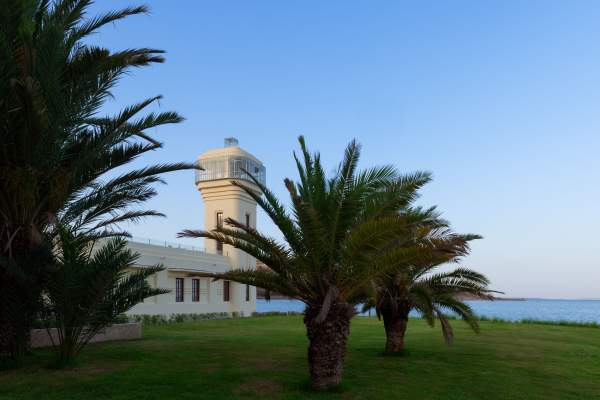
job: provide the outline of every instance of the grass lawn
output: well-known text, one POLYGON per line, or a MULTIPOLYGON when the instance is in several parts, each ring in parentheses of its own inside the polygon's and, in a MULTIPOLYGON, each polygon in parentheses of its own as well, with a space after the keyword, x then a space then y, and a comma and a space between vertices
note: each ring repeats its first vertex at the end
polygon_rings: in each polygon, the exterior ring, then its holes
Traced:
POLYGON ((562 399, 600 399, 600 328, 482 322, 482 334, 473 334, 459 321, 453 322, 457 339, 451 349, 444 345, 439 329, 431 329, 421 320, 410 320, 408 337, 408 353, 401 357, 381 357, 384 335, 381 324, 374 318, 355 318, 352 324, 343 385, 334 393, 313 393, 308 388, 305 331, 300 317, 259 317, 243 319, 210 321, 144 327, 144 340, 89 345, 82 354, 77 368, 60 371, 45 368, 51 357, 49 350, 36 350, 22 370, 0 372, 0 399, 181 399, 274 398, 297 399, 323 398, 362 399, 562 399))

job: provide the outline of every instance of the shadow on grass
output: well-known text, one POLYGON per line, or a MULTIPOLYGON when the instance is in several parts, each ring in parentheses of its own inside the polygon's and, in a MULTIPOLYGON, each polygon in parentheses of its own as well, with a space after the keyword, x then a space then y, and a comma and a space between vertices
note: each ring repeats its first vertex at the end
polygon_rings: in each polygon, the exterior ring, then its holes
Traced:
POLYGON ((325 389, 317 390, 313 388, 309 379, 305 379, 299 384, 298 388, 303 392, 307 394, 341 394, 349 391, 350 387, 346 381, 342 377, 342 381, 339 385, 325 389))
POLYGON ((383 351, 378 353, 379 357, 394 358, 408 358, 411 354, 411 350, 405 348, 397 352, 391 352, 383 351))
POLYGON ((58 359, 53 357, 46 365, 47 368, 53 370, 70 370, 75 369, 81 366, 81 364, 77 358, 73 358, 65 360, 58 359))

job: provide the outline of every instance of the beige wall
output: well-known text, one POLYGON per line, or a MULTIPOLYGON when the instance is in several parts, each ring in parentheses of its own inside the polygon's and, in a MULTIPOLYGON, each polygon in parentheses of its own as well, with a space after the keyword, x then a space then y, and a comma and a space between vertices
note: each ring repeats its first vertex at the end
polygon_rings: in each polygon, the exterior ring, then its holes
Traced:
POLYGON ((236 312, 249 316, 256 310, 256 289, 251 286, 251 301, 245 302, 245 285, 231 283, 230 296, 230 302, 223 302, 223 280, 215 281, 211 278, 194 275, 200 273, 214 273, 225 272, 231 268, 229 257, 175 248, 129 242, 130 249, 140 254, 136 269, 161 263, 166 269, 149 278, 150 286, 172 290, 169 293, 149 298, 132 308, 127 314, 171 315, 172 314, 236 312), (176 278, 184 278, 184 302, 176 302, 175 290, 176 286, 176 278), (200 298, 198 302, 192 302, 192 279, 200 279, 200 298))
MULTIPOLYGON (((234 185, 228 180, 219 180, 198 183, 198 189, 201 191, 205 206, 205 229, 209 230, 217 227, 217 213, 222 211, 224 219, 232 218, 242 223, 246 221, 246 213, 250 216, 250 226, 256 228, 256 203, 245 191, 234 185)), ((251 302, 245 302, 246 284, 231 282, 229 312, 242 311, 246 314, 250 314, 256 310, 256 291, 254 287, 250 287, 251 295, 251 302)), ((231 246, 223 245, 223 254, 229 261, 231 268, 256 269, 256 260, 246 253, 231 246)), ((216 252, 216 242, 212 240, 205 240, 205 246, 208 252, 216 252)), ((250 182, 241 182, 247 186, 254 187, 250 182)))

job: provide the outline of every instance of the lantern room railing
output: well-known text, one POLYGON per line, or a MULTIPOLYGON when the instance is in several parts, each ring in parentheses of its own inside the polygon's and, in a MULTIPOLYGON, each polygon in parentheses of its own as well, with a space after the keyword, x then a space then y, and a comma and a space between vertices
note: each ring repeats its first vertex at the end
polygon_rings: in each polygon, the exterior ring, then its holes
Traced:
POLYGON ((195 183, 224 179, 238 179, 252 182, 251 175, 259 182, 264 185, 266 181, 266 170, 264 166, 249 158, 237 156, 226 156, 222 157, 214 158, 198 161, 203 170, 196 170, 195 183))

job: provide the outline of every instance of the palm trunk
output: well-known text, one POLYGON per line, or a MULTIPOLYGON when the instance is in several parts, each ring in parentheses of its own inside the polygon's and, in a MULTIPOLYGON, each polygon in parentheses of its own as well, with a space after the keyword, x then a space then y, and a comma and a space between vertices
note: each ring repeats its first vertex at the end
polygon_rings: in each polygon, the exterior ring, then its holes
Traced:
POLYGON ((71 364, 75 357, 79 334, 79 330, 72 327, 63 327, 59 329, 59 335, 57 347, 55 349, 57 357, 56 362, 56 368, 62 368, 67 367, 71 364))
MULTIPOLYGON (((13 316, 16 308, 13 301, 6 299, 5 296, 1 296, 0 301, 2 304, 0 311, 0 366, 4 366, 19 365, 22 357, 28 350, 29 346, 29 335, 30 331, 27 325, 25 327, 18 318, 13 316)), ((4 287, 0 287, 0 291, 11 292, 8 288, 4 287)))
POLYGON ((304 318, 307 334, 309 341, 308 356, 311 385, 316 390, 322 390, 337 386, 341 381, 347 341, 349 333, 350 320, 354 313, 352 307, 345 303, 339 303, 331 306, 326 318, 320 324, 315 321, 320 307, 307 307, 304 318))
POLYGON ((386 335, 386 339, 385 354, 396 354, 401 352, 404 348, 405 342, 404 340, 408 322, 408 312, 405 310, 399 309, 394 312, 391 310, 382 313, 386 335))
POLYGON ((0 278, 0 364, 7 365, 19 365, 29 348, 30 329, 35 315, 31 310, 31 298, 29 290, 33 291, 36 289, 28 287, 19 279, 4 273, 0 278))
MULTIPOLYGON (((30 339, 30 332, 33 322, 39 315, 41 308, 41 293, 47 270, 51 260, 51 253, 49 248, 28 246, 24 240, 19 241, 15 240, 12 249, 12 255, 6 251, 0 254, 6 260, 12 264, 11 269, 0 265, 0 364, 13 365, 18 365, 25 354, 29 351, 30 339)), ((6 247, 6 243, 0 241, 0 247, 6 247)))

